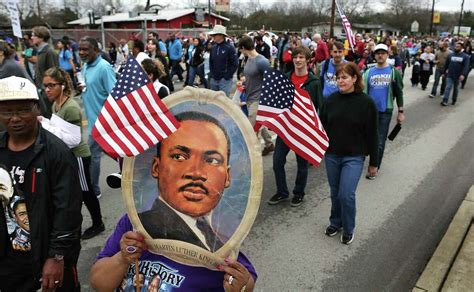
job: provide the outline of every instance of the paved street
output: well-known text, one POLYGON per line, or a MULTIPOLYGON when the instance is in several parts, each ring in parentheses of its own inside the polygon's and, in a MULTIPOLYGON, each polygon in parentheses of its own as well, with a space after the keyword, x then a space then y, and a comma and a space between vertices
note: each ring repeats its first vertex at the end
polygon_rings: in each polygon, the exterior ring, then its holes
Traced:
MULTIPOLYGON (((406 123, 394 142, 388 141, 381 171, 378 178, 372 182, 361 178, 357 194, 357 217, 354 243, 349 246, 341 245, 338 237, 328 238, 323 233, 328 221, 330 208, 329 189, 323 163, 319 168, 311 167, 305 200, 302 206, 293 209, 288 202, 271 207, 265 202, 276 192, 271 156, 264 157, 264 186, 261 206, 254 226, 242 248, 255 266, 259 275, 256 291, 406 291, 412 288, 437 245, 458 207, 474 180, 474 77, 472 73, 465 89, 461 91, 456 106, 443 107, 439 105, 441 98, 428 99, 429 91, 411 87, 409 79, 412 71, 407 70, 405 81, 405 99, 406 123)), ((84 291, 90 291, 88 276, 90 267, 118 219, 124 212, 120 191, 109 189, 104 182, 107 173, 118 171, 118 164, 107 157, 103 157, 101 182, 103 195, 100 200, 107 230, 102 235, 84 242, 79 264, 79 274, 84 291)), ((289 154, 287 172, 289 187, 293 187, 296 169, 295 155, 289 154)), ((84 207, 83 230, 91 224, 87 211, 84 207)), ((432 82, 427 86, 431 90, 432 82)))

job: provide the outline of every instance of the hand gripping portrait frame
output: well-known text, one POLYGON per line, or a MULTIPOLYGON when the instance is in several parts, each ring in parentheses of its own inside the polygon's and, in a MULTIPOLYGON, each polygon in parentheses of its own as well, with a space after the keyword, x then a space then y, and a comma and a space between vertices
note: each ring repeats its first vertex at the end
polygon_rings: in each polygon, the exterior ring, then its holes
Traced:
MULTIPOLYGON (((139 217, 139 213, 150 208, 150 199, 157 200, 157 194, 152 194, 154 191, 152 185, 156 186, 156 179, 151 176, 149 158, 156 153, 156 147, 152 147, 147 151, 137 156, 124 159, 122 174, 122 193, 126 210, 135 230, 144 235, 150 252, 164 256, 180 263, 192 266, 201 266, 217 271, 217 265, 223 264, 225 257, 236 259, 240 246, 248 234, 255 220, 260 204, 263 178, 261 150, 260 143, 248 119, 237 105, 222 92, 187 87, 183 90, 175 93, 162 100, 173 115, 189 111, 206 113, 217 119, 226 130, 232 145, 229 162, 231 170, 230 181, 230 187, 226 189, 220 201, 213 211, 223 224, 223 230, 228 232, 224 245, 214 252, 194 244, 178 240, 152 238, 145 228, 139 217)), ((199 133, 196 133, 196 139, 199 139, 199 133)))

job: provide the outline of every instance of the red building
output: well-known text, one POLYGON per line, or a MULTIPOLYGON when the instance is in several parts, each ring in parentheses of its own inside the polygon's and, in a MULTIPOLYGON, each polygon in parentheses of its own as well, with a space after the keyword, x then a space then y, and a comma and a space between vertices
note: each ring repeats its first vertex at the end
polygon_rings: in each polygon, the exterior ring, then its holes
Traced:
MULTIPOLYGON (((149 14, 149 12, 136 15, 129 13, 118 13, 110 15, 106 15, 101 18, 95 19, 93 24, 91 24, 91 17, 84 17, 67 23, 75 29, 94 28, 101 25, 103 20, 105 29, 143 29, 145 22, 147 29, 180 29, 203 28, 209 28, 209 14, 204 9, 198 8, 191 8, 189 9, 163 10, 158 10, 157 13, 149 14)), ((223 24, 230 19, 213 13, 211 13, 210 18, 211 27, 217 24, 223 24)))

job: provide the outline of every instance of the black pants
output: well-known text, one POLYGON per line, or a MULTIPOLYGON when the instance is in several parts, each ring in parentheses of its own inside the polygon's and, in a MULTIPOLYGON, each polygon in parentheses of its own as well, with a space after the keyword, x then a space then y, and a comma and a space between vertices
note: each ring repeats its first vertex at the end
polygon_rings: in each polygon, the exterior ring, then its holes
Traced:
POLYGON ((422 89, 426 89, 427 85, 428 84, 431 73, 430 71, 422 71, 424 70, 420 71, 420 84, 421 82, 422 89))
POLYGON ((171 81, 175 74, 177 75, 180 81, 184 81, 184 79, 182 75, 183 71, 183 70, 180 64, 180 60, 170 60, 170 64, 171 70, 170 75, 171 81))
MULTIPOLYGON (((24 271, 20 273, 15 273, 12 275, 4 276, 0 276, 0 292, 35 292, 41 288, 41 283, 34 280, 32 274, 27 272, 28 271, 24 271)), ((65 262, 63 281, 62 287, 58 287, 55 292, 71 292, 80 291, 80 282, 79 284, 77 269, 76 264, 72 264, 65 262)))
POLYGON ((94 192, 92 186, 90 174, 90 170, 91 156, 88 157, 79 157, 77 158, 79 166, 79 175, 82 192, 83 197, 83 201, 91 216, 92 222, 94 226, 102 225, 102 219, 100 205, 99 201, 94 192))

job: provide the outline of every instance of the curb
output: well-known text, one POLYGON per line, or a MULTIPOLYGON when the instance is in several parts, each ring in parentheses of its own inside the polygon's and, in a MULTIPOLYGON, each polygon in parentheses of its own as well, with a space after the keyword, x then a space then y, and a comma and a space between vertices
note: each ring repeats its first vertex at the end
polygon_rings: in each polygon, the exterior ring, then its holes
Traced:
POLYGON ((462 202, 449 227, 421 275, 412 291, 412 292, 449 290, 458 291, 467 291, 474 286, 474 269, 472 265, 474 245, 474 227, 472 228, 474 216, 474 185, 473 185, 462 202))

